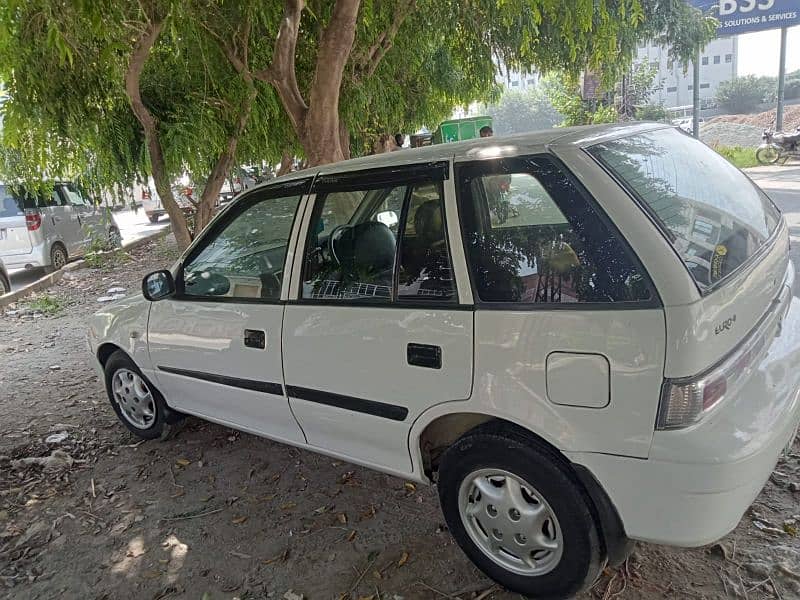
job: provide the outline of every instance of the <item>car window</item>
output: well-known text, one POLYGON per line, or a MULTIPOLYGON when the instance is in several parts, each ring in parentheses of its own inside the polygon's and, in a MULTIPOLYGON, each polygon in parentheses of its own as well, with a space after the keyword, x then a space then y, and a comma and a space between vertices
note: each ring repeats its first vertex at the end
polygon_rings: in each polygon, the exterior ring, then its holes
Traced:
POLYGON ((25 207, 22 201, 17 195, 13 193, 9 187, 5 186, 0 186, 0 218, 20 216, 24 216, 25 207))
POLYGON ((391 300, 395 261, 397 224, 377 217, 386 211, 379 210, 390 198, 405 197, 406 186, 392 186, 384 188, 354 191, 335 191, 318 195, 310 224, 310 233, 305 255, 302 298, 349 300, 357 299, 391 300))
POLYGON ((400 264, 398 276, 398 298, 403 299, 415 298, 429 300, 456 300, 455 286, 446 234, 442 188, 441 183, 432 183, 414 187, 411 192, 405 224, 400 245, 400 264))
POLYGON ((295 214, 302 195, 256 199, 248 203, 217 233, 183 266, 183 295, 188 296, 210 296, 236 298, 259 298, 271 301, 279 300, 287 247, 295 214))
POLYGON ((90 204, 84 197, 81 193, 74 185, 70 184, 66 184, 61 187, 67 199, 69 204, 73 206, 89 206, 90 204))
POLYGON ((479 299, 484 302, 546 304, 635 301, 650 299, 650 287, 640 267, 633 263, 626 248, 560 167, 548 157, 512 159, 466 167, 459 182, 459 192, 463 218, 463 233, 474 284, 479 299))
POLYGON ((589 152, 618 177, 650 211, 668 233, 668 239, 682 258, 701 290, 709 287, 733 272, 760 248, 777 226, 779 214, 768 198, 733 165, 702 143, 672 129, 665 129, 632 136, 593 146, 589 152))

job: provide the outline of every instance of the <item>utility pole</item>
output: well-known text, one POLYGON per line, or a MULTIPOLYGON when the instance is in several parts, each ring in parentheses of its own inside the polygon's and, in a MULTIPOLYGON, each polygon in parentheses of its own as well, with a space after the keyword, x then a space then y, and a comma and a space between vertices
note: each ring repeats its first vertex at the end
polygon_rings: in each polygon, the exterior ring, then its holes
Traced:
POLYGON ((776 116, 775 130, 780 132, 783 128, 784 100, 786 61, 787 35, 788 29, 785 27, 781 29, 780 56, 778 83, 777 106, 776 116))
POLYGON ((693 65, 693 125, 692 127, 693 137, 699 140, 700 102, 700 73, 701 51, 699 45, 696 50, 693 65))

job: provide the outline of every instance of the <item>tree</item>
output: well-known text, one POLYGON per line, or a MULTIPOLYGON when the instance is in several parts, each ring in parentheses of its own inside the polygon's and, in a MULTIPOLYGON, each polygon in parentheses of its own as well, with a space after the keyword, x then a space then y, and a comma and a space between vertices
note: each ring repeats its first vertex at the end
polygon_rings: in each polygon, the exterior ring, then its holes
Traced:
POLYGON ((496 134, 511 134, 550 128, 562 121, 562 117, 553 106, 549 99, 541 88, 533 88, 523 92, 515 91, 507 91, 501 97, 499 103, 487 107, 486 113, 493 117, 493 128, 496 134))
POLYGON ((459 0, 285 0, 279 4, 253 0, 102 0, 65 3, 61 0, 7 0, 0 8, 0 76, 7 86, 5 139, 8 177, 71 176, 78 172, 104 187, 152 174, 182 248, 188 244, 192 234, 171 194, 170 181, 185 170, 206 181, 198 206, 196 229, 209 220, 219 188, 232 165, 250 159, 275 163, 285 156, 302 155, 310 167, 339 160, 369 147, 368 139, 380 132, 406 130, 424 123, 435 125, 453 106, 492 97, 497 56, 512 68, 576 72, 588 66, 612 79, 628 65, 639 38, 652 37, 673 42, 675 57, 685 60, 697 44, 713 35, 713 24, 681 0, 577 0, 568 6, 546 0, 476 1, 465 4, 459 0))
POLYGON ((770 91, 769 86, 764 80, 753 75, 733 78, 721 83, 717 89, 716 98, 718 102, 724 109, 733 114, 753 112, 764 100, 766 94, 770 91))

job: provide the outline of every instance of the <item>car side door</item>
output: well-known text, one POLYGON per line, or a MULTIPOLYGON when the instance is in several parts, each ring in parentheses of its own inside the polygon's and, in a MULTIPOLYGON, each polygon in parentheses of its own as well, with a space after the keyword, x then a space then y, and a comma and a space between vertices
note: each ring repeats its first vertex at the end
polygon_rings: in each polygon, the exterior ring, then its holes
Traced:
POLYGON ((79 207, 73 204, 73 199, 62 184, 55 184, 49 210, 51 215, 54 228, 54 238, 60 240, 65 246, 69 255, 74 256, 80 253, 83 245, 84 235, 79 207))
POLYGON ((151 365, 144 373, 154 378, 170 406, 178 410, 278 440, 301 444, 306 440, 290 409, 284 389, 281 338, 285 296, 289 282, 284 276, 288 254, 290 260, 299 219, 295 219, 310 184, 309 178, 257 189, 243 196, 211 224, 177 267, 175 296, 153 303, 150 311, 147 338, 151 365))
POLYGON ((471 389, 473 308, 461 299, 455 280, 446 216, 452 220, 455 202, 444 190, 451 190, 448 163, 405 166, 386 170, 318 176, 298 246, 291 297, 285 309, 283 337, 285 379, 291 407, 312 447, 398 474, 412 471, 408 448, 410 424, 427 408, 439 402, 468 399, 471 389))

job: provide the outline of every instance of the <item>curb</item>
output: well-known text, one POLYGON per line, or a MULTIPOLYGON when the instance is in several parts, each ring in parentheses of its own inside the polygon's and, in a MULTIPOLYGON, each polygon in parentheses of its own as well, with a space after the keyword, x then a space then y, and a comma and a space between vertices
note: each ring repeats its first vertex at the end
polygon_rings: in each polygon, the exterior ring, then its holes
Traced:
MULTIPOLYGON (((54 285, 63 279, 65 272, 70 272, 85 267, 85 260, 80 259, 69 263, 59 270, 46 275, 24 287, 18 290, 11 292, 0 297, 0 308, 16 302, 21 299, 31 294, 48 288, 54 285)), ((113 254, 122 251, 126 251, 134 249, 144 245, 149 242, 168 236, 171 232, 171 226, 163 230, 122 245, 121 247, 103 254, 113 254)))

